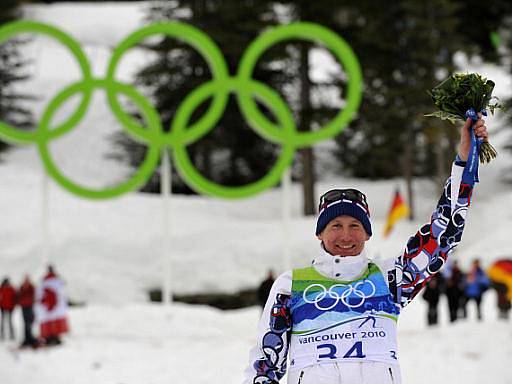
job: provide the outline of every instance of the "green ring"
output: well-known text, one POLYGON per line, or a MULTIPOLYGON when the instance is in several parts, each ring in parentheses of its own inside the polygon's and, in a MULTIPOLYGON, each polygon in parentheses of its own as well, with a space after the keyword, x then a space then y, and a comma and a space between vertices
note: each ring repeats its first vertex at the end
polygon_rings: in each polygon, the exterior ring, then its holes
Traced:
MULTIPOLYGON (((67 87, 56 96, 49 104, 42 117, 39 128, 42 133, 38 145, 41 158, 49 174, 64 188, 77 195, 92 199, 103 199, 115 197, 142 186, 149 178, 154 171, 159 161, 161 145, 158 141, 159 135, 155 134, 149 144, 149 150, 143 162, 137 171, 127 180, 115 186, 98 190, 79 185, 61 173, 53 161, 47 144, 49 140, 55 138, 49 125, 55 112, 68 98, 79 92, 90 92, 94 88, 111 89, 128 97, 141 109, 148 123, 149 131, 156 131, 161 130, 159 116, 145 98, 138 93, 132 86, 101 79, 91 79, 91 80, 73 84, 67 87)), ((136 139, 141 139, 136 135, 131 132, 136 139)))
MULTIPOLYGON (((257 194, 278 183, 284 170, 291 164, 295 152, 295 148, 292 143, 283 143, 283 148, 279 158, 272 169, 260 180, 243 186, 235 187, 228 187, 212 182, 199 173, 190 160, 185 146, 181 145, 176 147, 174 151, 174 160, 177 170, 189 186, 199 193, 225 198, 242 198, 257 194)), ((283 130, 290 134, 295 128, 292 114, 280 96, 268 86, 255 81, 242 81, 236 78, 232 78, 224 84, 230 92, 238 92, 243 85, 250 94, 254 95, 270 109, 274 112, 283 130)), ((173 127, 178 136, 185 132, 185 125, 192 111, 199 105, 206 100, 209 95, 213 94, 218 84, 212 82, 203 85, 187 98, 183 102, 177 115, 184 114, 180 124, 173 127)), ((254 121, 250 120, 249 125, 254 121)))
POLYGON ((0 27, 0 43, 18 33, 31 32, 43 33, 55 38, 71 50, 83 73, 83 80, 67 87, 51 100, 36 130, 29 132, 20 131, 0 121, 0 136, 12 141, 23 143, 36 142, 44 165, 55 181, 73 193, 84 197, 96 199, 114 197, 139 187, 146 181, 157 166, 161 149, 165 146, 173 148, 176 167, 186 182, 196 191, 224 198, 239 198, 256 194, 277 183, 286 167, 290 165, 296 149, 334 136, 344 128, 358 108, 361 100, 361 71, 356 57, 345 41, 328 29, 312 23, 299 23, 274 28, 264 33, 251 44, 241 59, 237 77, 231 78, 222 54, 214 42, 201 31, 189 25, 175 22, 150 25, 134 32, 117 46, 110 61, 105 79, 93 79, 87 58, 78 43, 66 34, 54 27, 38 22, 22 21, 10 23, 0 27), (252 79, 252 73, 259 57, 270 46, 281 41, 295 38, 310 40, 325 45, 343 65, 349 77, 346 107, 317 132, 297 132, 292 114, 279 94, 267 86, 252 79), (113 113, 131 136, 150 147, 141 166, 128 180, 113 187, 97 190, 79 185, 62 174, 53 162, 47 144, 68 132, 81 121, 86 112, 94 88, 105 89, 113 113), (134 87, 114 81, 115 71, 119 61, 125 52, 143 39, 154 34, 162 34, 179 39, 191 45, 205 58, 212 74, 213 79, 193 90, 178 107, 169 132, 163 132, 158 114, 146 98, 139 94, 134 87), (202 137, 213 129, 225 110, 230 92, 236 92, 241 111, 252 128, 263 138, 283 145, 282 151, 274 167, 259 181, 240 187, 227 187, 212 182, 203 177, 191 163, 185 147, 202 137), (59 106, 76 93, 83 93, 83 98, 78 108, 65 122, 54 129, 50 129, 51 120, 59 106), (117 93, 126 94, 142 111, 148 127, 144 127, 123 111, 117 100, 117 93), (186 127, 195 108, 209 97, 215 98, 206 112, 192 127, 186 127), (272 110, 279 123, 275 125, 264 116, 253 100, 254 96, 272 110))
MULTIPOLYGON (((44 34, 54 38, 68 48, 74 56, 82 72, 84 81, 91 79, 91 69, 88 60, 80 46, 73 38, 56 28, 52 26, 42 23, 30 21, 17 21, 6 24, 0 28, 0 43, 17 34, 29 32, 44 34)), ((33 131, 22 131, 5 123, 0 121, 0 135, 10 141, 21 143, 37 143, 40 139, 41 132, 37 129, 33 131)), ((77 109, 66 121, 55 129, 59 131, 68 131, 74 127, 83 117, 89 104, 91 95, 90 89, 83 93, 85 94, 77 109)))
POLYGON ((166 138, 166 144, 175 149, 181 146, 190 144, 198 140, 212 130, 222 116, 226 106, 226 104, 213 107, 214 112, 208 118, 209 124, 196 124, 191 127, 187 127, 190 117, 198 106, 212 95, 225 95, 227 101, 230 90, 233 90, 233 78, 229 77, 221 80, 212 80, 200 85, 186 96, 177 109, 173 118, 169 132, 170 133, 166 138))
POLYGON ((362 75, 358 60, 351 48, 342 38, 327 28, 312 23, 300 22, 271 29, 261 35, 249 45, 243 56, 239 65, 238 76, 242 79, 246 80, 250 79, 257 61, 264 51, 271 46, 283 41, 297 38, 315 42, 324 46, 331 50, 346 70, 349 79, 346 106, 329 122, 316 131, 304 132, 296 132, 292 135, 287 135, 264 116, 245 90, 239 91, 238 98, 241 109, 246 117, 251 116, 258 121, 258 129, 266 132, 266 137, 272 138, 276 142, 292 141, 296 147, 304 147, 332 137, 341 132, 354 116, 360 104, 362 96, 362 75))
MULTIPOLYGON (((205 59, 210 69, 214 80, 222 81, 228 77, 228 67, 220 50, 210 37, 195 27, 179 22, 171 22, 169 23, 163 23, 153 24, 138 30, 131 34, 120 43, 114 51, 108 67, 106 78, 114 81, 115 73, 118 64, 123 54, 129 49, 147 37, 157 34, 163 34, 183 41, 189 44, 199 52, 205 59)), ((195 124, 191 129, 207 129, 209 124, 219 118, 224 110, 228 100, 228 95, 220 93, 215 95, 214 101, 210 106, 208 110, 195 124)), ((124 112, 121 107, 114 94, 107 89, 108 100, 115 116, 119 119, 126 128, 130 127, 134 131, 144 131, 144 128, 139 125, 132 117, 124 112)), ((163 132, 162 135, 171 137, 168 141, 172 141, 173 132, 163 132)))

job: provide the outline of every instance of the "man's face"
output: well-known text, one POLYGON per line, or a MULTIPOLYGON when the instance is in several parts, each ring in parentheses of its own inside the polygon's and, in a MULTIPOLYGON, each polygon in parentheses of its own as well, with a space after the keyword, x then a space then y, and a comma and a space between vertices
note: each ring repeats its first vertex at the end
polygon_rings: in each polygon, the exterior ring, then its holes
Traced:
POLYGON ((370 238, 360 221, 350 216, 342 215, 344 216, 339 216, 329 222, 322 232, 316 237, 323 242, 326 251, 332 255, 349 256, 355 256, 361 253, 364 248, 365 242, 370 238))

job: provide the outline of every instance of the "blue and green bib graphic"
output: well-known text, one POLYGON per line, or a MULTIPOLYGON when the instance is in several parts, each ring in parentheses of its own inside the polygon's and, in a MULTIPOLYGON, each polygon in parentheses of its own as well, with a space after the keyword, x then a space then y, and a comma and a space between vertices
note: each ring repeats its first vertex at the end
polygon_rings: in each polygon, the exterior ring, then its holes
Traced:
POLYGON ((375 264, 370 264, 364 276, 354 281, 342 281, 332 280, 323 276, 312 267, 293 270, 291 311, 293 322, 293 333, 302 335, 311 333, 361 319, 375 322, 377 317, 384 317, 396 321, 399 311, 397 307, 381 272, 375 264))
POLYGON ((376 265, 370 263, 366 273, 355 281, 338 281, 324 277, 312 267, 294 270, 290 311, 292 319, 292 333, 290 341, 290 370, 296 370, 313 364, 337 361, 377 361, 392 364, 397 364, 396 324, 400 309, 395 303, 384 276, 376 265))

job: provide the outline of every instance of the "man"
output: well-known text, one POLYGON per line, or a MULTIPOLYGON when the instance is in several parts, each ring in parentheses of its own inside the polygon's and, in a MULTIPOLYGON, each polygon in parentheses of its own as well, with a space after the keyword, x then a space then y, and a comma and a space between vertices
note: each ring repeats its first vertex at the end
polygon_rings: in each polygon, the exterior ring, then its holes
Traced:
POLYGON ((477 318, 480 322, 482 320, 481 303, 484 292, 488 289, 490 285, 490 281, 481 267, 478 259, 474 259, 471 268, 466 277, 465 284, 465 300, 463 304, 463 315, 465 319, 467 316, 467 303, 472 300, 475 301, 477 312, 477 318))
POLYGON ((428 281, 424 290, 423 295, 424 300, 428 303, 427 320, 427 325, 432 326, 437 325, 438 321, 438 306, 441 294, 441 283, 442 281, 441 274, 436 274, 433 278, 428 281))
POLYGON ((14 341, 15 336, 12 319, 12 314, 14 309, 16 305, 16 290, 11 284, 8 278, 4 278, 0 286, 0 308, 1 314, 0 335, 0 339, 4 340, 5 336, 4 327, 6 323, 7 325, 10 339, 14 341))
POLYGON ((509 313, 512 308, 512 304, 509 295, 509 288, 505 283, 497 282, 491 284, 496 291, 497 304, 498 312, 498 319, 509 320, 509 313))
POLYGON ((454 261, 446 280, 446 294, 449 308, 450 322, 455 322, 458 318, 458 311, 461 306, 463 298, 463 287, 465 278, 463 273, 459 267, 457 261, 454 261))
POLYGON ((480 114, 473 128, 470 118, 462 128, 458 155, 452 167, 452 173, 429 223, 422 227, 408 242, 404 252, 397 258, 374 262, 369 260, 365 251, 365 244, 372 235, 370 213, 365 195, 356 189, 338 189, 327 192, 320 198, 319 215, 317 219, 316 234, 321 243, 320 253, 313 261, 311 267, 286 272, 278 277, 272 288, 260 321, 257 344, 250 352, 250 364, 245 373, 245 384, 275 384, 283 377, 289 364, 288 383, 312 384, 357 383, 371 384, 401 383, 396 336, 396 326, 399 313, 420 292, 422 288, 444 265, 450 252, 460 242, 473 185, 461 182, 471 143, 470 129, 474 129, 476 136, 487 139, 487 130, 480 114))
POLYGON ((34 321, 35 316, 33 307, 35 300, 35 288, 33 284, 32 284, 28 275, 26 275, 18 291, 18 301, 20 306, 22 310, 23 319, 24 323, 24 339, 22 342, 21 347, 25 347, 30 346, 35 348, 37 345, 37 341, 32 333, 32 325, 34 321))

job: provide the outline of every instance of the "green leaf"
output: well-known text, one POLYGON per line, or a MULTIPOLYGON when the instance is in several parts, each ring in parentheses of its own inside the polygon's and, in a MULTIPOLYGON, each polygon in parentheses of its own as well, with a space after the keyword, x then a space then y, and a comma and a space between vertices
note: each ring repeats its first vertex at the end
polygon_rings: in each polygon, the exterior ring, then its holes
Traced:
POLYGON ((443 120, 447 120, 454 124, 457 120, 462 120, 458 115, 442 111, 435 111, 435 112, 428 114, 427 114, 423 116, 430 117, 435 117, 440 118, 443 120))
MULTIPOLYGON (((477 73, 469 74, 453 74, 435 87, 429 92, 435 105, 439 110, 424 116, 441 118, 443 120, 448 120, 453 123, 459 120, 466 121, 465 112, 472 108, 478 112, 485 109, 494 114, 495 109, 503 109, 502 105, 497 101, 492 104, 492 100, 499 100, 492 95, 495 85, 492 80, 488 80, 477 73)), ((480 158, 480 162, 488 162, 497 156, 497 153, 490 143, 484 142, 481 147, 480 158)))

